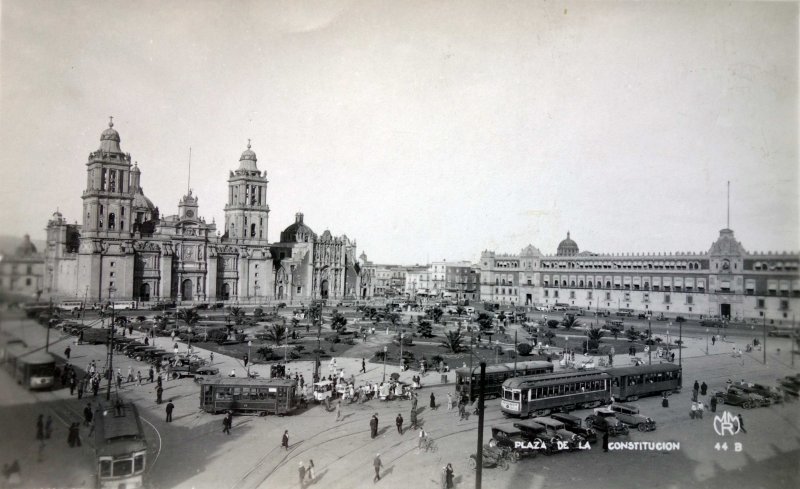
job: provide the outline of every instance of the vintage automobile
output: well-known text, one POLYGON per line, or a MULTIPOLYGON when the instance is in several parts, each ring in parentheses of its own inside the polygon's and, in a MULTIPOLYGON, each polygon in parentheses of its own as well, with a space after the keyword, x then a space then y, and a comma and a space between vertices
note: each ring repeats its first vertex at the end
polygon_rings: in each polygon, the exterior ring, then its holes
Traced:
POLYGON ((523 449, 521 444, 526 443, 525 438, 520 430, 510 423, 504 423, 491 426, 492 433, 492 437, 500 448, 509 451, 514 462, 518 461, 523 456, 530 456, 535 457, 536 451, 523 449))
POLYGON ((795 376, 787 376, 778 381, 781 387, 785 394, 790 395, 797 398, 800 394, 800 380, 795 376))
POLYGON ((629 428, 617 418, 615 412, 607 408, 594 408, 594 414, 587 416, 584 422, 585 426, 597 430, 595 431, 608 432, 609 436, 629 435, 629 428))
POLYGON ((314 401, 317 403, 325 401, 327 399, 332 397, 333 382, 325 380, 313 384, 313 393, 314 401))
POLYGON ((559 439, 553 436, 548 432, 546 427, 530 420, 514 422, 513 426, 519 429, 523 437, 529 443, 525 448, 531 450, 536 450, 540 451, 546 455, 550 455, 557 452, 559 448, 558 443, 559 439))
POLYGON ((757 394, 748 393, 736 387, 731 386, 725 391, 720 391, 715 393, 713 397, 717 398, 718 403, 741 406, 742 408, 747 409, 762 406, 766 406, 770 404, 770 400, 763 397, 757 394))
POLYGON ((536 417, 531 420, 546 427, 547 433, 558 441, 565 442, 567 445, 567 449, 571 451, 579 449, 581 444, 585 442, 585 439, 581 436, 567 430, 564 423, 550 417, 536 417))
POLYGON ((748 393, 756 394, 771 400, 772 402, 777 403, 783 402, 784 396, 782 392, 778 388, 761 384, 749 382, 742 382, 733 383, 734 386, 748 393))
POLYGON ((584 427, 583 425, 583 421, 578 417, 563 413, 552 413, 550 417, 563 423, 566 430, 579 435, 589 442, 597 442, 597 434, 592 428, 584 427))
POLYGON ((616 402, 609 405, 608 408, 616 413, 616 418, 628 425, 636 426, 639 431, 644 432, 656 430, 656 423, 650 418, 639 413, 639 408, 631 404, 617 403, 616 402))
MULTIPOLYGON (((506 471, 509 468, 508 457, 502 449, 496 446, 484 445, 482 453, 482 468, 491 468, 496 467, 506 471)), ((476 454, 471 454, 469 460, 469 465, 473 470, 477 470, 477 458, 476 454)))

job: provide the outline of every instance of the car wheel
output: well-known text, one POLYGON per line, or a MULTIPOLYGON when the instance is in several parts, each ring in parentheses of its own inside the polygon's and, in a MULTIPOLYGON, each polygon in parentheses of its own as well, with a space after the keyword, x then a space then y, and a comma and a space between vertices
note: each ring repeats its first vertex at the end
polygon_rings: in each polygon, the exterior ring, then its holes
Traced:
POLYGON ((498 467, 505 471, 508 470, 509 466, 508 462, 503 458, 498 461, 498 467))
POLYGON ((473 470, 476 470, 477 466, 477 463, 474 455, 470 455, 469 461, 468 463, 469 467, 473 470))
POLYGON ((520 453, 517 451, 512 451, 511 454, 512 461, 515 463, 519 461, 521 457, 520 453))
POLYGON ((172 375, 172 379, 174 380, 179 378, 180 377, 179 373, 175 372, 173 372, 172 375))
POLYGON ((644 432, 648 431, 648 429, 645 423, 639 423, 637 427, 640 432, 644 432))
POLYGON ((750 409, 752 408, 752 404, 748 401, 744 401, 746 402, 743 402, 742 407, 745 409, 750 409))

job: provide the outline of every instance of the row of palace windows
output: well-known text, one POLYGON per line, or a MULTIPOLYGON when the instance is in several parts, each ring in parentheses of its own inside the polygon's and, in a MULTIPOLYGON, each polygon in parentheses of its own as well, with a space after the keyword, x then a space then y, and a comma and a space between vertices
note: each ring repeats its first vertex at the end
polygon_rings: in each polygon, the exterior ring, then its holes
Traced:
POLYGON ((514 289, 508 288, 509 289, 503 288, 497 288, 496 286, 495 290, 495 294, 500 294, 505 295, 507 289, 508 293, 508 294, 515 295, 517 294, 517 290, 515 287, 514 289))
POLYGON ((590 269, 643 269, 694 270, 702 270, 700 262, 688 262, 673 263, 675 262, 659 263, 636 264, 630 263, 591 263, 569 262, 551 262, 553 263, 542 262, 542 268, 556 268, 563 269, 567 268, 590 269))
POLYGON ((794 262, 754 262, 752 268, 756 271, 780 271, 784 270, 789 271, 794 271, 798 270, 798 263, 794 262))
MULTIPOLYGON (((612 281, 606 281, 604 287, 602 281, 587 281, 585 288, 602 288, 622 290, 651 290, 650 283, 646 281, 640 286, 639 284, 615 284, 612 286, 612 281)), ((653 285, 652 290, 657 291, 661 290, 668 291, 672 290, 677 291, 690 291, 694 290, 694 286, 665 286, 653 285)), ((584 281, 581 280, 577 282, 571 281, 568 286, 566 281, 554 280, 552 287, 570 287, 584 288, 584 281)), ((696 288, 700 291, 705 291, 704 283, 698 283, 696 288)), ((551 287, 550 282, 546 280, 542 283, 544 287, 551 287)))

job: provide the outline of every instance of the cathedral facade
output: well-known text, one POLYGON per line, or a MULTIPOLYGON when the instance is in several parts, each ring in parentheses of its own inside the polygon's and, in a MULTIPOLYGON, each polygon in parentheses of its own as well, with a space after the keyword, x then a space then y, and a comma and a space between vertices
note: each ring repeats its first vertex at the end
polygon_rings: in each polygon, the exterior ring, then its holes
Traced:
POLYGON ((268 242, 269 206, 267 202, 267 172, 258 170, 256 155, 249 143, 240 157, 238 168, 229 174, 224 229, 218 229, 215 222, 208 223, 199 214, 199 198, 190 190, 179 201, 177 214, 164 216, 144 194, 141 184, 141 171, 128 153, 122 153, 119 134, 111 122, 100 138, 100 147, 88 155, 86 187, 82 194, 83 206, 82 224, 71 224, 57 211, 48 223, 44 278, 44 294, 55 298, 84 299, 88 302, 173 300, 194 302, 215 301, 261 302, 324 299, 340 300, 372 297, 374 269, 363 254, 361 262, 356 257, 356 243, 345 236, 336 237, 326 230, 320 237, 303 222, 303 214, 297 213, 295 222, 283 231, 277 244, 268 242))

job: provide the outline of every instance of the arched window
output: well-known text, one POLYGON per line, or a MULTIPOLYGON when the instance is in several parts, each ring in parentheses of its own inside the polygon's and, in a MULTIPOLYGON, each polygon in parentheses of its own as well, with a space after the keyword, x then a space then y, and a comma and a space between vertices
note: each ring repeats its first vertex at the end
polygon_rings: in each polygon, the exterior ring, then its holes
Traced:
POLYGON ((579 287, 582 287, 580 288, 584 287, 584 283, 581 279, 581 281, 579 281, 579 287))
POLYGON ((255 237, 256 231, 256 226, 255 224, 251 224, 251 237, 255 237))
POLYGON ((108 229, 114 230, 115 228, 115 214, 113 213, 109 213, 108 218, 108 229))
POLYGON ((611 283, 610 281, 606 281, 605 287, 607 288, 611 288, 611 283))

